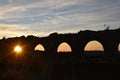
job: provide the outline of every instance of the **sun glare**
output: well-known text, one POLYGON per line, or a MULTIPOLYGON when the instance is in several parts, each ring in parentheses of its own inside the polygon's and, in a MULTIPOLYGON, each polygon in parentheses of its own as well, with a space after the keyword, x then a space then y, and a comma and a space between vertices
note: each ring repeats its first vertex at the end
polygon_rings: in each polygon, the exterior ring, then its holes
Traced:
POLYGON ((20 53, 22 50, 23 49, 19 46, 16 46, 14 49, 15 52, 20 53))

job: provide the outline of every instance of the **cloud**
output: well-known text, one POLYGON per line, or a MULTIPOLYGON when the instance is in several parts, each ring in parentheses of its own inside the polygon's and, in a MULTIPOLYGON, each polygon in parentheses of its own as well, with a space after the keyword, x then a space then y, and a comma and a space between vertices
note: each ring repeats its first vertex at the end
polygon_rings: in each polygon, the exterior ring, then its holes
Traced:
POLYGON ((4 37, 8 37, 6 38, 10 37, 23 36, 24 35, 25 36, 29 35, 42 36, 40 37, 45 36, 49 35, 48 32, 38 31, 35 29, 34 30, 32 26, 29 26, 25 25, 27 26, 22 25, 18 25, 8 24, 0 24, 0 38, 4 37))
POLYGON ((16 34, 14 35, 22 35, 33 34, 37 35, 40 33, 41 36, 46 35, 52 32, 68 32, 68 31, 72 32, 76 32, 76 31, 89 29, 96 30, 101 30, 105 29, 104 24, 110 25, 112 29, 117 28, 120 26, 120 5, 120 1, 118 0, 0 0, 0 11, 1 9, 0 18, 0 29, 2 32, 0 36, 4 35, 9 36, 16 34), (2 34, 5 31, 7 31, 12 34, 10 35, 6 34, 2 34), (16 32, 20 32, 19 34, 16 32), (12 29, 9 28, 13 27, 12 28, 12 29))

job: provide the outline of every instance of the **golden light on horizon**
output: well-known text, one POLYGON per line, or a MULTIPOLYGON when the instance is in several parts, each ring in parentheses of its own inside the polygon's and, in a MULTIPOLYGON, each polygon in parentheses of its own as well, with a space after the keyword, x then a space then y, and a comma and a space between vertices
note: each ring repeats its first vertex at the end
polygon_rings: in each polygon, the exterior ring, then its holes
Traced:
POLYGON ((120 51, 120 44, 119 42, 118 51, 120 51))
POLYGON ((44 47, 40 44, 38 44, 35 48, 35 50, 41 51, 45 51, 44 47))
POLYGON ((57 52, 72 52, 72 50, 70 46, 70 45, 65 42, 63 42, 63 43, 59 45, 57 52))
POLYGON ((22 49, 18 44, 14 49, 14 52, 19 53, 23 50, 22 49))
POLYGON ((85 50, 86 51, 104 51, 103 47, 101 43, 97 41, 91 41, 86 45, 85 50))

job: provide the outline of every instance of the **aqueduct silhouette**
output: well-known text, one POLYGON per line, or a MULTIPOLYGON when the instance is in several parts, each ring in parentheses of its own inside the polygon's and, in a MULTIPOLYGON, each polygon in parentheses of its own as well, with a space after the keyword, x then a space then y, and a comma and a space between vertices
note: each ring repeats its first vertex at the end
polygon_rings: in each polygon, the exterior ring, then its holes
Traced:
POLYGON ((103 31, 92 31, 88 30, 84 31, 81 31, 77 33, 73 33, 63 34, 53 33, 46 37, 36 37, 31 35, 31 36, 24 37, 24 36, 19 37, 11 38, 6 39, 4 38, 0 40, 0 46, 1 52, 6 53, 7 53, 11 52, 16 44, 18 44, 24 47, 23 49, 27 52, 33 52, 35 48, 38 44, 42 44, 45 49, 45 52, 48 53, 53 56, 56 55, 57 49, 60 44, 64 42, 68 43, 70 46, 72 50, 73 56, 82 56, 82 54, 84 51, 84 49, 88 42, 95 40, 101 43, 104 49, 104 53, 107 59, 111 61, 118 61, 119 56, 118 51, 118 46, 120 42, 120 29, 112 30, 107 30, 107 29, 103 31))

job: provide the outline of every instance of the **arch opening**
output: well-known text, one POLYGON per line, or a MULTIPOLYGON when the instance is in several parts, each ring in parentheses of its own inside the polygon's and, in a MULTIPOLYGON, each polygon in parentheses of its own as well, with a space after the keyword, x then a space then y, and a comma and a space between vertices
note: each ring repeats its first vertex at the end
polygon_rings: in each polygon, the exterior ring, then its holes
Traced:
POLYGON ((72 52, 72 50, 69 44, 65 42, 61 43, 58 47, 57 52, 72 52))
POLYGON ((118 52, 120 55, 120 44, 119 42, 118 48, 118 52))
POLYGON ((104 49, 103 45, 99 42, 95 40, 88 42, 84 49, 84 52, 85 54, 90 56, 95 55, 103 55, 104 51, 104 49))
POLYGON ((43 51, 41 52, 45 51, 45 48, 42 46, 44 45, 38 44, 35 48, 34 50, 37 51, 43 51))
POLYGON ((95 41, 92 41, 88 42, 85 48, 85 51, 104 51, 104 49, 101 43, 97 41, 93 40, 95 41))

